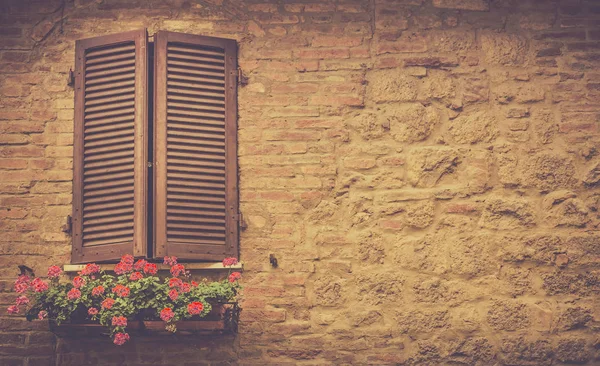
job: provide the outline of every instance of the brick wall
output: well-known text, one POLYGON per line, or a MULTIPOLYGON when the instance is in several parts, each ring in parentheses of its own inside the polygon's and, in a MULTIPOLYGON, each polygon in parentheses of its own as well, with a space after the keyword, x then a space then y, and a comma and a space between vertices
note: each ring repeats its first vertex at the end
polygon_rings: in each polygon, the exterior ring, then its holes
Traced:
MULTIPOLYGON (((590 0, 400 0, 281 2, 218 0, 13 0, 0 3, 0 274, 2 289, 8 292, 18 264, 25 264, 41 272, 50 264, 69 262, 70 240, 60 229, 71 209, 73 90, 67 86, 67 71, 74 66, 74 40, 146 27, 152 33, 160 29, 235 38, 240 44, 240 64, 250 83, 239 90, 239 152, 241 204, 248 226, 241 239, 241 257, 245 264, 242 325, 238 336, 215 339, 137 339, 117 350, 105 339, 56 339, 43 322, 30 323, 0 314, 0 362, 4 365, 84 364, 263 365, 391 364, 412 365, 544 365, 570 363, 600 364, 600 234, 600 3, 590 0), (278 269, 269 264, 270 253, 278 259, 278 269)), ((15 297, 2 292, 0 302, 7 305, 15 297)))

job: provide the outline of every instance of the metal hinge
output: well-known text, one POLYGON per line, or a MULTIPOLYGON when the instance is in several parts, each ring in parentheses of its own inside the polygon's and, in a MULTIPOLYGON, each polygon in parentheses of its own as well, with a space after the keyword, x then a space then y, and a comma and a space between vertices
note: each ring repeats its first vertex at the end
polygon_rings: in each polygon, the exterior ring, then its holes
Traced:
POLYGON ((238 67, 237 72, 237 79, 238 85, 243 86, 247 85, 248 83, 248 77, 244 75, 242 69, 238 67))
POLYGON ((63 232, 68 234, 69 235, 73 234, 72 233, 72 219, 71 215, 68 215, 66 219, 66 223, 61 228, 63 232))
POLYGON ((235 220, 238 221, 240 229, 245 230, 248 226, 246 222, 242 213, 240 211, 238 214, 234 216, 235 220))

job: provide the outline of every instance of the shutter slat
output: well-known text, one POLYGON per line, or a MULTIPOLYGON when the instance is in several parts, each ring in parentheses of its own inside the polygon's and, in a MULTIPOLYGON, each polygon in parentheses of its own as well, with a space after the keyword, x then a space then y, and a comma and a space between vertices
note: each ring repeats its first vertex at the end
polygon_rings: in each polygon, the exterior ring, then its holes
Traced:
POLYGON ((223 93, 218 92, 214 92, 202 90, 187 89, 179 87, 172 86, 173 82, 167 89, 168 95, 177 94, 192 96, 208 97, 213 98, 223 98, 223 93))
POLYGON ((173 60, 188 60, 192 62, 196 65, 202 65, 207 64, 211 65, 214 64, 217 66, 222 66, 224 70, 224 59, 215 57, 203 57, 203 55, 196 53, 192 54, 188 52, 182 53, 171 52, 167 59, 169 64, 173 60))
POLYGON ((129 59, 135 57, 135 52, 126 52, 118 54, 113 54, 108 56, 91 58, 86 59, 86 70, 93 66, 99 64, 103 64, 111 62, 119 61, 125 59, 129 59))
MULTIPOLYGON (((199 98, 196 96, 187 97, 182 95, 174 94, 168 94, 168 100, 178 102, 188 102, 196 104, 214 104, 218 106, 224 106, 225 104, 224 100, 213 99, 199 98)), ((223 109, 224 111, 224 107, 220 107, 223 109)))
POLYGON ((190 208, 181 207, 177 208, 173 208, 167 207, 166 214, 172 215, 173 219, 178 219, 180 216, 177 215, 185 215, 191 219, 194 217, 196 217, 200 220, 201 217, 202 221, 195 221, 198 222, 212 222, 211 220, 205 217, 225 217, 225 212, 214 211, 200 210, 202 209, 197 210, 190 208))
POLYGON ((167 164, 172 165, 183 165, 187 164, 191 166, 201 166, 212 167, 225 168, 225 164, 222 162, 214 161, 200 160, 197 154, 193 157, 197 159, 193 160, 185 160, 181 159, 167 158, 167 164))
POLYGON ((206 63, 200 64, 194 63, 194 62, 175 60, 176 59, 172 59, 168 61, 168 65, 171 66, 178 66, 182 68, 196 70, 200 70, 205 69, 215 71, 224 71, 225 69, 223 66, 207 64, 206 63))
POLYGON ((91 99, 86 100, 85 106, 93 106, 105 104, 109 103, 113 103, 131 100, 133 100, 135 96, 131 94, 131 91, 124 91, 124 93, 120 95, 108 94, 108 97, 99 98, 91 99))
POLYGON ((113 59, 112 62, 107 62, 94 65, 86 65, 86 77, 90 77, 92 75, 89 71, 96 71, 112 69, 117 68, 125 68, 129 69, 134 70, 135 64, 135 54, 132 53, 127 59, 121 60, 121 58, 113 59))
POLYGON ((171 78, 168 85, 170 87, 177 87, 188 88, 192 90, 201 91, 209 91, 224 92, 225 88, 220 86, 214 85, 206 84, 190 82, 182 82, 176 81, 171 78))
POLYGON ((214 129, 213 131, 217 132, 221 132, 226 133, 224 128, 225 124, 222 117, 214 118, 197 118, 187 117, 175 115, 173 113, 168 116, 170 124, 168 124, 174 128, 178 126, 183 126, 179 123, 185 123, 186 128, 193 129, 198 129, 209 128, 214 129), (219 128, 219 131, 215 130, 219 128))
POLYGON ((86 62, 95 58, 99 56, 107 55, 111 55, 126 52, 131 52, 136 50, 135 44, 128 43, 123 45, 114 45, 109 47, 89 50, 86 53, 86 62))
POLYGON ((167 69, 169 73, 175 73, 193 75, 211 76, 216 77, 223 77, 223 72, 200 70, 189 69, 181 68, 173 66, 168 66, 167 69))
MULTIPOLYGON (((106 224, 116 223, 124 221, 129 221, 130 223, 133 219, 133 214, 122 213, 121 214, 113 215, 107 217, 103 217, 92 219, 88 219, 85 224, 89 227, 106 224)), ((133 212, 132 210, 131 213, 133 212)))
POLYGON ((99 211, 86 213, 88 219, 93 220, 100 217, 108 217, 129 216, 133 219, 134 206, 128 207, 119 207, 110 209, 106 209, 99 211))
POLYGON ((104 85, 98 85, 87 87, 86 86, 86 91, 90 96, 91 97, 96 95, 96 93, 104 92, 105 90, 109 90, 121 88, 130 87, 134 85, 136 80, 132 79, 128 80, 117 83, 113 83, 104 85))
POLYGON ((175 42, 174 44, 170 44, 166 47, 169 51, 173 51, 174 53, 178 53, 196 54, 208 56, 215 56, 219 58, 224 58, 224 53, 222 49, 219 50, 211 49, 204 47, 194 47, 192 44, 178 45, 175 42))
POLYGON ((170 210, 169 221, 186 223, 197 224, 204 224, 208 223, 215 224, 219 224, 225 227, 226 220, 203 216, 193 216, 188 214, 184 215, 183 214, 179 215, 170 210))

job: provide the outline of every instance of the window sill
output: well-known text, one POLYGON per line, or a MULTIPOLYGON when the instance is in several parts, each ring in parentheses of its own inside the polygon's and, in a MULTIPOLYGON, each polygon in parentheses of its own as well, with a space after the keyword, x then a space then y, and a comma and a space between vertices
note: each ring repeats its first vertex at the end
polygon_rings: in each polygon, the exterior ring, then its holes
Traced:
MULTIPOLYGON (((243 270, 243 263, 239 263, 235 265, 229 267, 225 267, 220 263, 181 263, 185 266, 186 270, 195 271, 220 271, 227 270, 231 269, 240 271, 243 270)), ((85 266, 85 264, 68 264, 63 266, 63 271, 67 273, 73 273, 81 271, 85 266)), ((99 264, 100 269, 111 273, 114 269, 115 264, 99 264)), ((170 269, 170 266, 162 264, 158 264, 158 269, 162 271, 162 270, 167 271, 170 269)))

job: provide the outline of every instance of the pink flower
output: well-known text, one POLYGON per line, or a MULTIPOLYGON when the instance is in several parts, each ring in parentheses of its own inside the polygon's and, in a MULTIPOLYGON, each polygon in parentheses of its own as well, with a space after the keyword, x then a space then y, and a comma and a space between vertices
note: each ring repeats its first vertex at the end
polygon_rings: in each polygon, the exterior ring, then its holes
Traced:
POLYGON ((81 296, 81 292, 79 289, 73 288, 67 294, 68 299, 71 300, 79 299, 81 296))
POLYGON ((183 282, 181 279, 177 278, 173 278, 169 279, 169 287, 172 288, 176 287, 178 288, 182 286, 183 282))
POLYGON ((55 278, 59 276, 62 272, 62 270, 59 266, 53 265, 48 268, 48 277, 51 278, 55 278))
POLYGON ((232 266, 237 264, 238 262, 237 258, 231 257, 223 259, 222 265, 225 267, 227 267, 232 266))
POLYGON ((73 286, 78 289, 82 287, 85 283, 85 279, 83 277, 77 276, 73 278, 73 286))
POLYGON ((145 266, 147 262, 147 261, 143 259, 139 259, 134 265, 134 269, 137 271, 142 271, 145 266))
POLYGON ((94 307, 90 307, 88 310, 88 315, 92 316, 97 315, 99 311, 98 310, 98 309, 94 307))
POLYGON ((7 310, 9 314, 18 314, 19 312, 19 307, 16 305, 12 305, 8 307, 7 310))
POLYGON ((177 257, 173 256, 169 257, 170 256, 166 256, 164 257, 164 261, 163 263, 167 265, 173 266, 173 265, 177 264, 177 257))
POLYGON ((28 284, 24 283, 16 283, 14 286, 14 288, 15 292, 19 293, 23 293, 28 290, 29 286, 28 284))
POLYGON ((14 288, 15 292, 20 293, 22 293, 28 290, 29 286, 29 282, 30 280, 29 276, 25 275, 20 275, 15 282, 14 288))
POLYGON ((16 305, 24 305, 28 304, 30 300, 27 298, 28 297, 23 295, 16 298, 16 305))
POLYGON ((229 282, 233 283, 234 282, 240 279, 241 279, 241 274, 238 272, 234 272, 230 274, 228 278, 229 282))
POLYGON ((133 256, 129 254, 126 254, 121 257, 121 263, 122 263, 133 266, 134 262, 134 258, 133 256))
POLYGON ((125 327, 127 326, 127 318, 126 318, 122 316, 113 316, 112 321, 112 326, 116 326, 125 327))
POLYGON ((88 263, 81 272, 82 275, 91 275, 100 271, 100 266, 94 263, 88 263))
POLYGON ((135 281, 139 280, 143 278, 143 274, 140 272, 132 272, 129 278, 131 281, 135 281))
POLYGON ((44 310, 41 310, 38 314, 38 319, 41 320, 42 320, 48 316, 48 312, 44 310))
POLYGON ((48 284, 39 278, 35 278, 31 283, 31 286, 34 288, 35 292, 43 292, 47 290, 48 288, 48 284))
POLYGON ((168 322, 173 318, 175 314, 174 313, 171 308, 164 308, 160 313, 160 317, 163 321, 168 322))
POLYGON ((185 269, 183 265, 179 264, 176 264, 172 266, 170 271, 173 276, 176 277, 185 272, 185 269))
POLYGON ((146 263, 143 269, 144 272, 148 274, 154 275, 157 273, 158 269, 156 264, 152 263, 146 263))
POLYGON ((187 309, 190 315, 197 315, 201 313, 203 309, 203 304, 200 302, 193 302, 189 304, 188 305, 187 309))
POLYGON ((117 284, 113 289, 112 292, 116 294, 120 297, 128 297, 130 293, 130 289, 127 287, 121 284, 117 284))
POLYGON ((114 339, 113 343, 117 345, 122 345, 128 341, 129 341, 130 337, 128 333, 116 333, 114 337, 114 339))
POLYGON ((92 296, 99 296, 103 294, 105 290, 103 286, 100 285, 95 287, 92 290, 92 296))
POLYGON ((170 290, 168 295, 172 301, 176 301, 179 295, 177 291, 178 290, 173 289, 171 290, 170 290))
POLYGON ((120 262, 115 266, 114 270, 117 275, 121 275, 132 271, 133 267, 132 265, 127 264, 120 262))
POLYGON ((111 298, 107 298, 102 302, 101 307, 104 309, 111 309, 115 302, 115 300, 111 298))

